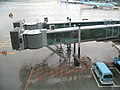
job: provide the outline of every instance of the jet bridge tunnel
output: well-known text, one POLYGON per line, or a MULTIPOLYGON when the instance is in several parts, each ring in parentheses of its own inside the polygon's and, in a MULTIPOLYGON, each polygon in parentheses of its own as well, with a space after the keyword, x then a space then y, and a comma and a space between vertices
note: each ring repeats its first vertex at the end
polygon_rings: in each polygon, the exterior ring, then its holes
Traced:
MULTIPOLYGON (((44 29, 40 29, 32 27, 32 29, 24 29, 23 27, 17 27, 13 29, 15 30, 10 31, 10 32, 12 47, 14 50, 18 50, 33 49, 38 49, 47 46, 51 45, 64 44, 78 43, 78 33, 79 27, 74 27, 62 28, 54 29, 56 28, 44 29)), ((118 38, 118 37, 120 33, 120 24, 111 24, 107 25, 98 25, 86 26, 82 26, 80 27, 81 33, 81 42, 94 41, 96 41, 110 39, 118 38)), ((28 28, 30 26, 26 27, 28 28)))

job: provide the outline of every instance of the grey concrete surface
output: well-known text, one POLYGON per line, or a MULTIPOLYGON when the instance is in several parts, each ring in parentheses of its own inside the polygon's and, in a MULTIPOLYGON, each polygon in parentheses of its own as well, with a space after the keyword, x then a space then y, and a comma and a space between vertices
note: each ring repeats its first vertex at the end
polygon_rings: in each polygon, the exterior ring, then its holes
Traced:
MULTIPOLYGON (((44 48, 37 50, 14 51, 13 51, 9 40, 9 31, 13 29, 12 25, 12 21, 13 22, 17 20, 26 19, 27 22, 35 21, 38 20, 43 21, 43 18, 47 16, 49 19, 49 21, 66 21, 66 17, 70 16, 72 20, 76 21, 81 20, 84 18, 88 18, 88 20, 92 20, 109 19, 120 19, 120 12, 119 10, 115 10, 103 9, 104 10, 98 9, 92 9, 92 7, 82 5, 62 4, 56 2, 58 1, 54 0, 44 1, 45 0, 40 1, 36 0, 32 0, 28 1, 21 0, 16 2, 9 1, 0 3, 0 49, 0 53, 2 50, 6 50, 9 52, 15 52, 15 54, 9 54, 6 56, 2 56, 4 55, 0 54, 0 90, 20 90, 21 83, 20 80, 19 76, 19 72, 22 66, 35 64, 40 62, 46 58, 52 52, 46 48, 44 48), (11 12, 15 15, 11 18, 7 15, 11 12), (8 39, 8 41, 4 46, 4 44, 8 39)), ((108 59, 110 62, 112 57, 117 56, 117 50, 110 46, 113 44, 111 42, 107 43, 101 43, 103 42, 98 43, 94 42, 90 42, 88 43, 83 43, 81 44, 82 52, 81 50, 83 56, 85 55, 90 57, 94 60, 99 60, 103 61, 108 59)), ((91 90, 97 90, 101 90, 101 88, 96 89, 97 86, 93 78, 89 81, 94 83, 90 83, 85 80, 84 79, 82 83, 79 78, 78 81, 73 81, 67 82, 68 83, 65 87, 63 84, 67 84, 66 83, 55 84, 54 84, 49 87, 55 87, 57 88, 51 88, 51 90, 53 90, 59 89, 58 87, 63 86, 60 90, 70 90, 69 86, 73 85, 74 90, 90 90, 89 88, 91 87, 91 90)), ((55 54, 49 61, 49 63, 55 62, 59 61, 59 57, 55 54)), ((106 89, 106 88, 103 90, 120 90, 116 88, 114 88, 106 89)), ((49 88, 44 89, 43 87, 43 90, 50 90, 49 88)), ((34 90, 39 90, 37 89, 31 89, 34 90)))

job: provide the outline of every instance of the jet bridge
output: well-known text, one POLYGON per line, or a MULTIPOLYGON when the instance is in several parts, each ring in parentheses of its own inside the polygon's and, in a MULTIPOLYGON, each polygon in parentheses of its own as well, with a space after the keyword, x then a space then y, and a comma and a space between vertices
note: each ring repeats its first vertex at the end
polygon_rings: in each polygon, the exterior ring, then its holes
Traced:
MULTIPOLYGON (((64 44, 78 43, 78 35, 79 27, 75 27, 61 28, 57 29, 53 28, 49 29, 43 29, 39 28, 39 29, 32 27, 31 28, 33 29, 26 30, 22 27, 16 27, 14 30, 10 31, 10 32, 12 47, 14 50, 18 50, 33 49, 37 49, 47 46, 51 45, 64 44)), ((82 26, 80 27, 81 33, 81 42, 94 41, 104 40, 118 38, 118 37, 120 33, 120 24, 110 24, 108 25, 98 25, 86 26, 82 26)))

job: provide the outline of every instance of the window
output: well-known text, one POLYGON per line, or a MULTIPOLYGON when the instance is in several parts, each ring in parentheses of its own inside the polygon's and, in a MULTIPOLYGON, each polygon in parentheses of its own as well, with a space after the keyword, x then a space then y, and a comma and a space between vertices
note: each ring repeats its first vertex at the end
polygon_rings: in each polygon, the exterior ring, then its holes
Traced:
POLYGON ((97 65, 96 68, 100 76, 102 76, 102 73, 98 67, 97 65))
POLYGON ((112 75, 104 75, 104 78, 112 78, 112 75))

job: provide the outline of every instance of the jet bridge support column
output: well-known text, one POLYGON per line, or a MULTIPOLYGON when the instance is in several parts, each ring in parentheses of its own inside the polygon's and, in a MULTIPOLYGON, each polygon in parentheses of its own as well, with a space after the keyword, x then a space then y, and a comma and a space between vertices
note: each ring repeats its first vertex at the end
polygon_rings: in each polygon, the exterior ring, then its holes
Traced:
POLYGON ((76 43, 74 43, 74 53, 73 54, 77 53, 76 52, 76 43))
MULTIPOLYGON (((62 44, 60 44, 59 51, 60 54, 63 54, 63 51, 62 44)), ((61 55, 59 59, 60 67, 61 65, 62 59, 61 55)))
POLYGON ((78 35, 78 58, 80 61, 80 49, 81 37, 81 33, 80 26, 82 25, 77 25, 79 26, 78 35))
POLYGON ((73 53, 74 61, 74 66, 79 66, 80 64, 78 57, 76 54, 76 43, 74 43, 74 49, 73 53))
POLYGON ((78 56, 75 55, 76 50, 75 49, 76 47, 74 42, 74 55, 73 53, 74 61, 74 65, 76 66, 80 66, 80 49, 81 37, 81 32, 80 27, 81 25, 79 23, 78 27, 79 25, 78 34, 78 56))
POLYGON ((71 44, 67 44, 67 53, 68 59, 69 61, 68 62, 70 67, 70 62, 71 50, 71 44))

